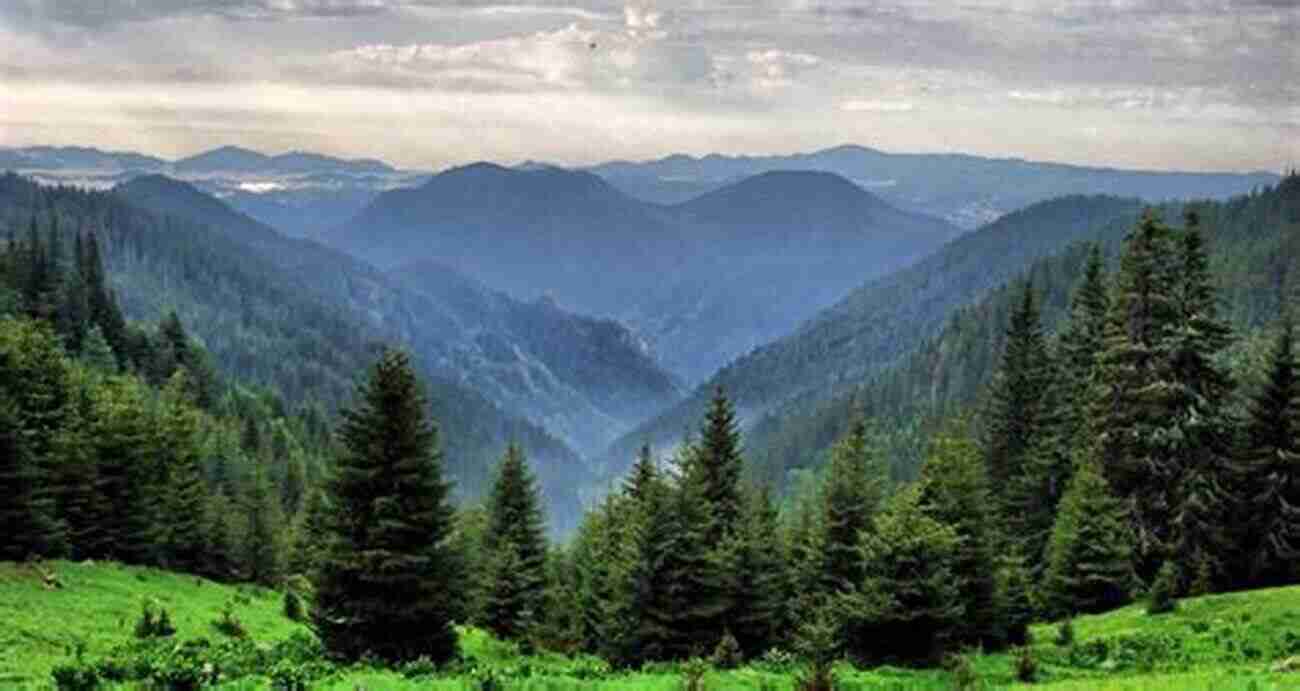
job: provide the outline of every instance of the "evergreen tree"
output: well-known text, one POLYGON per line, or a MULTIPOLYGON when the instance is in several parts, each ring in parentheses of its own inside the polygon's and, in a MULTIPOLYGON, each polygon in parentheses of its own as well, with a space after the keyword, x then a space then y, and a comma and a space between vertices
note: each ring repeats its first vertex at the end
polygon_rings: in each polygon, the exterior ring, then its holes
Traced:
POLYGON ((951 574, 964 607, 964 616, 956 634, 961 642, 997 644, 1000 640, 1000 621, 1002 613, 997 610, 996 583, 998 564, 995 550, 999 539, 986 471, 976 443, 951 430, 936 437, 921 472, 920 497, 923 510, 937 521, 952 528, 959 539, 952 563, 951 574))
POLYGON ((643 500, 646 490, 658 477, 658 469, 650 445, 647 443, 642 445, 635 462, 624 484, 624 492, 635 501, 639 502, 643 500))
POLYGON ((767 488, 763 487, 751 493, 740 532, 733 538, 725 565, 731 577, 733 607, 729 615, 728 624, 745 658, 753 658, 776 646, 782 632, 780 627, 787 617, 785 609, 786 565, 779 532, 778 513, 767 488))
POLYGON ((1112 495, 1098 468, 1092 463, 1085 462, 1077 469, 1062 502, 1049 547, 1049 559, 1044 588, 1047 609, 1057 615, 1099 612, 1115 608, 1128 602, 1135 584, 1132 562, 1132 532, 1124 503, 1112 495))
POLYGON ((1138 573, 1149 578, 1171 550, 1173 514, 1177 511, 1183 464, 1175 445, 1180 412, 1173 399, 1177 386, 1171 381, 1172 339, 1181 317, 1176 284, 1177 263, 1170 229, 1151 212, 1147 212, 1127 239, 1106 324, 1103 350, 1098 359, 1090 403, 1088 434, 1093 441, 1092 457, 1097 460, 1117 497, 1131 505, 1138 573))
POLYGON ((244 512, 246 519, 246 531, 243 538, 242 571, 250 581, 270 586, 277 584, 281 573, 282 557, 282 544, 280 528, 283 524, 279 503, 264 469, 257 462, 244 504, 244 512))
POLYGON ((701 437, 686 465, 686 473, 694 478, 690 481, 699 484, 711 509, 711 522, 707 532, 708 544, 721 545, 724 537, 737 529, 744 507, 740 481, 743 468, 739 435, 734 407, 720 386, 715 392, 701 429, 701 437))
POLYGON ((204 513, 205 548, 202 574, 219 581, 231 581, 239 577, 239 566, 244 554, 242 541, 243 527, 234 504, 222 490, 218 489, 210 495, 204 513))
POLYGON ((1300 380, 1297 376, 1293 321, 1287 312, 1282 318, 1270 356, 1267 378, 1250 402, 1240 457, 1244 466, 1239 488, 1243 500, 1232 520, 1236 543, 1243 546, 1239 559, 1246 566, 1238 573, 1237 584, 1242 587, 1266 587, 1294 583, 1300 576, 1300 380))
POLYGON ((486 599, 485 624, 489 630, 504 638, 517 638, 527 634, 541 616, 541 599, 545 589, 546 544, 542 517, 534 479, 520 448, 512 443, 508 447, 499 468, 489 504, 488 525, 483 546, 494 562, 486 599))
POLYGON ((642 507, 644 514, 639 530, 634 534, 634 557, 630 581, 634 587, 631 613, 636 623, 633 638, 637 659, 681 659, 708 654, 722 636, 722 618, 729 609, 727 586, 722 580, 717 551, 707 541, 707 530, 711 522, 710 508, 702 483, 686 476, 676 488, 655 482, 642 507))
POLYGON ((385 351, 358 390, 355 407, 345 410, 338 438, 342 448, 329 489, 334 510, 327 547, 316 575, 316 599, 313 622, 325 648, 336 656, 353 660, 368 652, 388 661, 401 661, 426 656, 439 664, 457 655, 457 639, 449 617, 460 594, 460 566, 448 545, 454 514, 448 502, 449 487, 443 479, 436 430, 426 418, 427 404, 407 355, 398 351, 385 351))
POLYGON ((329 536, 329 522, 330 510, 325 492, 319 488, 308 493, 308 498, 294 532, 292 548, 287 565, 290 574, 311 578, 319 564, 320 556, 325 550, 326 546, 324 542, 329 536))
POLYGON ((156 477, 149 467, 147 458, 152 434, 143 391, 136 380, 123 376, 108 377, 94 392, 89 437, 99 472, 99 487, 106 513, 102 522, 104 533, 104 557, 135 563, 147 563, 152 554, 157 530, 149 505, 156 497, 153 487, 156 477))
POLYGON ((838 597, 845 621, 846 653, 859 660, 872 662, 937 660, 957 640, 965 611, 955 573, 955 562, 960 539, 953 528, 934 519, 923 509, 918 488, 907 488, 894 495, 875 519, 873 529, 862 534, 862 546, 867 574, 858 591, 838 597))
POLYGON ((82 342, 81 353, 81 358, 88 366, 97 371, 108 374, 116 373, 118 366, 117 358, 104 336, 102 331, 98 325, 93 325, 87 330, 82 342))
POLYGON ((6 487, 6 497, 0 504, 0 519, 6 527, 0 541, 0 560, 21 561, 33 556, 57 556, 62 547, 63 532, 55 516, 55 503, 42 482, 43 472, 23 443, 21 420, 18 406, 0 389, 0 486, 6 487))
POLYGON ((1032 284, 1027 282, 1018 306, 1011 316, 1002 357, 1002 363, 993 383, 987 424, 988 430, 985 445, 985 456, 990 484, 1000 495, 1010 486, 1011 480, 1022 474, 1026 454, 1034 447, 1035 437, 1042 430, 1043 397, 1050 384, 1047 351, 1041 328, 1038 306, 1032 284))
POLYGON ((99 470, 88 433, 94 413, 93 387, 97 385, 96 375, 89 374, 79 367, 74 373, 75 384, 65 426, 58 431, 54 448, 55 456, 60 459, 60 480, 59 515, 66 527, 71 557, 77 559, 95 558, 105 554, 105 525, 108 519, 107 512, 100 490, 99 470))
POLYGON ((285 463, 285 475, 283 480, 280 484, 280 499, 283 513, 287 518, 292 519, 298 516, 303 507, 306 491, 306 471, 304 465, 304 460, 300 452, 293 452, 285 463))
POLYGON ((1179 238, 1179 269, 1176 290, 1179 319, 1172 341, 1170 374, 1173 384, 1170 437, 1173 455, 1182 466, 1170 538, 1171 556, 1179 561, 1181 583, 1190 584, 1200 567, 1209 570, 1211 583, 1223 583, 1234 547, 1230 530, 1230 513, 1237 501, 1232 492, 1238 480, 1232 456, 1234 423, 1227 409, 1235 385, 1226 371, 1217 363, 1217 355, 1231 342, 1231 329, 1217 317, 1216 297, 1196 213, 1188 212, 1186 229, 1179 238))
POLYGON ((203 483, 200 452, 198 443, 199 415, 186 398, 186 378, 183 373, 178 373, 170 379, 164 392, 160 419, 158 453, 168 467, 166 475, 169 481, 165 495, 166 563, 170 568, 199 574, 203 569, 206 538, 203 522, 203 514, 207 504, 206 487, 203 483))
POLYGON ((84 264, 81 271, 86 287, 90 322, 99 328, 103 336, 118 359, 119 364, 125 366, 128 361, 127 354, 126 323, 107 285, 107 279, 102 262, 97 234, 93 229, 87 236, 84 249, 85 253, 84 264))
POLYGON ((864 422, 858 420, 847 435, 832 448, 826 483, 823 493, 825 511, 823 523, 824 531, 821 547, 824 563, 824 581, 829 592, 847 592, 861 583, 864 576, 860 547, 862 531, 868 529, 883 497, 886 472, 878 449, 864 422))

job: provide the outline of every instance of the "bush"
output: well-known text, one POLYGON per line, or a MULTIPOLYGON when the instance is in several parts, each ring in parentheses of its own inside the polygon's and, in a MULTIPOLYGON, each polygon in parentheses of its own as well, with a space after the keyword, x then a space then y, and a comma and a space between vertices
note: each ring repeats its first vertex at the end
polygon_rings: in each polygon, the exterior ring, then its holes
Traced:
POLYGON ((1166 561, 1159 571, 1147 594, 1147 614, 1152 615, 1166 614, 1175 610, 1177 606, 1175 598, 1178 590, 1178 576, 1176 568, 1172 561, 1166 561))
POLYGON ((305 617, 305 608, 301 598, 294 590, 285 590, 283 601, 283 612, 285 617, 290 620, 296 622, 301 622, 305 617))
POLYGON ((175 634, 176 630, 171 621, 168 611, 151 598, 143 601, 141 615, 136 624, 134 630, 136 638, 143 639, 163 637, 169 637, 175 634))
POLYGON ((1068 617, 1058 626, 1057 635, 1054 641, 1058 647, 1069 647, 1073 645, 1075 641, 1075 634, 1072 617, 1068 617))
POLYGON ((682 691, 704 691, 705 687, 704 680, 710 669, 709 663, 700 658, 693 658, 682 666, 682 683, 681 687, 682 691))
POLYGON ((94 691, 100 687, 101 679, 96 667, 84 664, 80 659, 74 662, 60 664, 54 667, 51 673, 56 687, 60 691, 94 691))
POLYGON ((227 602, 223 608, 221 616, 212 622, 213 627, 220 633, 228 637, 241 639, 247 637, 247 631, 235 613, 233 602, 227 602))
POLYGON ((944 666, 952 676, 952 688, 956 691, 970 691, 977 688, 979 680, 973 664, 969 656, 962 654, 951 654, 945 660, 944 666))
POLYGON ((834 611, 827 605, 823 605, 801 624, 795 636, 796 649, 806 662, 807 667, 804 673, 796 678, 796 688, 802 691, 831 691, 835 685, 834 666, 840 655, 840 637, 841 627, 834 611))
POLYGON ((743 662, 743 656, 738 642, 728 630, 717 645, 712 656, 712 662, 715 667, 728 670, 738 668, 743 662))
POLYGON ((1023 683, 1033 683, 1037 680, 1038 674, 1038 666, 1033 654, 1032 649, 1028 646, 1021 646, 1015 652, 1015 667, 1017 680, 1023 683))

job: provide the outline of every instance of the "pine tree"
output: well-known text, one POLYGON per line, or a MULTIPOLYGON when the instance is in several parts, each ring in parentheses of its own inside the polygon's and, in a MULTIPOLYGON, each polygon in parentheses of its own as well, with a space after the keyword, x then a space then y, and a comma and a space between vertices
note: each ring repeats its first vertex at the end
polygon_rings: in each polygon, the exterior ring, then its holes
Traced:
POLYGON ((1048 387, 1050 374, 1046 347, 1042 333, 1039 314, 1032 283, 1025 283, 1019 304, 1011 316, 1000 367, 993 384, 987 425, 988 429, 984 455, 990 484, 1001 495, 1014 479, 1022 474, 1026 455, 1034 446, 1036 437, 1042 430, 1043 396, 1048 387))
POLYGON ((962 643, 1000 643, 1000 621, 1002 613, 997 610, 996 583, 998 565, 995 550, 999 541, 988 478, 976 443, 955 431, 949 431, 936 436, 921 472, 921 504, 924 511, 937 521, 952 528, 959 540, 952 564, 952 576, 964 606, 964 616, 957 634, 962 643))
POLYGON ((135 563, 147 563, 152 552, 157 526, 153 524, 149 503, 154 499, 153 484, 156 479, 148 465, 151 431, 144 393, 138 382, 128 377, 116 376, 108 378, 93 391, 93 411, 88 438, 92 443, 95 462, 99 470, 99 490, 106 513, 102 522, 104 533, 104 557, 135 563))
POLYGON ((740 440, 734 408, 720 386, 715 392, 701 429, 701 436, 686 466, 686 473, 694 477, 693 481, 699 484, 711 509, 711 522, 707 532, 707 541, 713 545, 722 544, 724 537, 737 529, 743 510, 743 498, 740 483, 743 467, 740 445, 740 440))
POLYGON ((656 483, 644 504, 644 521, 635 537, 635 558, 630 580, 634 588, 632 615, 637 623, 633 639, 641 659, 684 659, 709 653, 723 634, 721 618, 727 611, 729 604, 714 546, 707 542, 707 530, 710 523, 710 507, 702 485, 688 477, 676 488, 656 483))
POLYGON ((635 501, 639 502, 643 500, 646 490, 658 477, 658 469, 650 445, 647 443, 642 445, 635 462, 624 484, 624 492, 635 501))
POLYGON ((1132 563, 1132 534, 1128 514, 1122 501, 1113 496, 1095 463, 1085 462, 1078 467, 1062 502, 1049 547, 1049 558, 1044 591, 1047 609, 1057 615, 1099 612, 1115 608, 1128 602, 1135 583, 1132 563))
POLYGON ((118 368, 117 358, 99 326, 94 324, 88 329, 82 341, 81 352, 81 359, 91 368, 99 372, 110 374, 117 372, 118 368))
POLYGON ((61 490, 59 501, 59 514, 66 527, 71 558, 78 559, 97 558, 105 554, 105 525, 108 519, 107 512, 100 490, 99 470, 88 433, 94 413, 93 388, 97 383, 96 377, 79 368, 74 373, 75 382, 66 425, 57 432, 54 448, 55 456, 60 459, 60 478, 57 483, 61 490))
POLYGON ((41 469, 23 443, 21 421, 18 406, 0 389, 0 486, 6 487, 6 496, 0 504, 0 519, 6 527, 0 542, 0 560, 21 561, 33 556, 57 556, 62 546, 63 534, 55 516, 55 502, 43 486, 41 469))
POLYGON ((326 650, 345 659, 356 659, 368 652, 384 660, 399 661, 425 656, 441 664, 457 654, 457 639, 449 616, 460 593, 460 566, 448 546, 454 514, 448 502, 449 486, 443 479, 436 431, 426 417, 427 404, 407 355, 391 349, 382 355, 358 390, 355 407, 345 410, 338 438, 342 448, 329 489, 333 513, 328 544, 316 576, 316 601, 312 619, 326 650))
POLYGON ((883 497, 886 472, 877 447, 864 421, 854 423, 848 435, 832 448, 824 494, 824 533, 821 546, 824 563, 824 581, 829 592, 846 592, 860 585, 864 574, 860 548, 861 533, 869 527, 883 497))
POLYGON ((234 504, 223 491, 219 489, 210 495, 204 513, 205 546, 202 573, 213 579, 226 582, 235 580, 239 575, 239 566, 244 551, 242 542, 243 526, 234 504))
POLYGON ((1228 519, 1237 501, 1232 492, 1237 480, 1232 454, 1234 424, 1225 405, 1233 396, 1234 384, 1227 372, 1217 363, 1217 355, 1231 342, 1231 329, 1217 317, 1216 297, 1196 213, 1188 212, 1187 227, 1180 237, 1179 268, 1176 291, 1179 319, 1171 341, 1170 378, 1173 382, 1168 436, 1173 465, 1181 465, 1170 534, 1170 556, 1179 560, 1181 582, 1188 585, 1201 567, 1209 570, 1212 583, 1223 583, 1234 547, 1228 519))
POLYGON ((310 492, 293 535, 293 542, 287 565, 290 574, 311 578, 319 564, 320 556, 326 549, 325 541, 329 535, 329 518, 331 510, 327 503, 326 493, 319 488, 310 492))
POLYGON ((1171 550, 1173 513, 1179 508, 1178 492, 1182 479, 1182 460, 1172 446, 1179 413, 1173 399, 1177 386, 1171 381, 1172 339, 1181 318, 1176 279, 1178 268, 1170 229, 1151 212, 1146 213, 1127 240, 1105 329, 1104 346, 1095 368, 1087 434, 1093 441, 1091 457, 1097 460, 1117 497, 1130 505, 1139 574, 1149 578, 1171 550))
POLYGON ((98 327, 110 347, 117 357, 120 366, 125 366, 129 362, 126 335, 126 323, 107 285, 97 234, 92 229, 86 239, 84 248, 85 256, 81 272, 86 288, 90 323, 98 327))
POLYGON ((846 653, 859 660, 872 662, 937 660, 957 640, 965 611, 955 573, 955 562, 960 539, 953 528, 934 519, 922 507, 919 489, 906 488, 894 495, 875 519, 873 529, 862 534, 862 546, 867 575, 857 591, 839 596, 838 603, 845 620, 846 653))
POLYGON ((35 533, 19 541, 31 548, 40 548, 33 556, 60 556, 67 551, 65 528, 58 514, 60 499, 68 495, 68 489, 60 481, 67 478, 55 453, 57 443, 68 422, 72 389, 70 366, 48 324, 23 319, 0 321, 0 399, 8 405, 14 458, 8 472, 18 488, 14 493, 22 501, 14 507, 31 518, 23 524, 35 533))
POLYGON ((188 403, 185 391, 187 386, 185 374, 177 373, 169 381, 163 395, 157 454, 168 467, 167 476, 169 481, 165 495, 165 543, 166 563, 170 568, 195 573, 202 572, 206 539, 203 521, 203 513, 207 504, 206 487, 203 482, 198 436, 199 428, 198 412, 188 403))
POLYGON ((280 497, 282 512, 287 518, 292 520, 298 516, 303 507, 306 491, 306 472, 303 458, 300 452, 294 451, 285 463, 285 476, 280 485, 280 497))
POLYGON ((281 574, 282 558, 282 536, 280 531, 283 521, 279 503, 264 469, 258 464, 255 468, 253 477, 244 500, 244 514, 246 518, 246 529, 243 539, 242 570, 248 579, 254 582, 269 586, 277 584, 281 574))
POLYGON ((1300 380, 1297 376, 1293 321, 1288 312, 1281 320, 1270 356, 1267 378, 1251 400, 1240 454, 1243 467, 1238 486, 1243 501, 1232 518, 1235 541, 1243 547, 1239 559, 1246 566, 1236 575, 1239 587, 1264 587, 1291 584, 1300 576, 1300 380))
POLYGON ((81 233, 76 233, 74 237, 74 261, 66 270, 66 277, 61 304, 58 311, 59 317, 59 331, 69 352, 82 354, 89 318, 89 307, 87 289, 81 272, 84 261, 84 251, 81 233))
POLYGON ((488 527, 484 542, 485 549, 493 561, 493 571, 486 598, 485 624, 489 630, 506 639, 524 637, 541 617, 541 599, 545 589, 546 546, 543 523, 535 482, 521 449, 516 444, 510 444, 500 465, 489 504, 488 527))
POLYGON ((785 609, 786 565, 779 532, 778 513, 767 487, 751 492, 740 531, 733 539, 724 564, 731 576, 733 606, 729 616, 728 624, 745 658, 753 658, 776 646, 782 632, 780 628, 787 615, 785 609))

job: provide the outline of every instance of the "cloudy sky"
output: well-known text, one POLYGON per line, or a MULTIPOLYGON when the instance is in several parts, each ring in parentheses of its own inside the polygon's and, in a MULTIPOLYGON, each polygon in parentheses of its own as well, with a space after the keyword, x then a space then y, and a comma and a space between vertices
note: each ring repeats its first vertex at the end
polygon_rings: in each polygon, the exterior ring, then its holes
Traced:
POLYGON ((485 158, 509 163, 533 158, 571 164, 674 153, 778 153, 853 143, 894 151, 949 151, 1131 167, 1207 170, 1275 170, 1300 165, 1300 0, 675 0, 629 5, 587 0, 323 0, 0 0, 0 146, 77 143, 178 157, 230 142, 274 153, 295 148, 380 159, 425 169, 485 158))

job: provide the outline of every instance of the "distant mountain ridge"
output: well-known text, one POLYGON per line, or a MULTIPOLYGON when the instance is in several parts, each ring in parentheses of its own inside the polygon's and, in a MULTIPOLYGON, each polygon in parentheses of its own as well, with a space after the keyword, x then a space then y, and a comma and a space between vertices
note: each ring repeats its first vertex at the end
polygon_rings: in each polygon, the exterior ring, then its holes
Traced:
POLYGON ((435 260, 526 301, 548 293, 561 304, 584 313, 610 316, 635 326, 654 346, 669 369, 690 381, 701 379, 737 355, 781 335, 864 280, 917 259, 961 232, 937 219, 898 210, 842 178, 828 173, 789 171, 768 173, 681 205, 662 206, 633 199, 592 173, 549 167, 508 168, 480 162, 440 173, 420 187, 384 192, 351 221, 325 237, 327 242, 383 266, 395 266, 420 257, 435 260))
POLYGON ((970 230, 1011 211, 1046 199, 1073 194, 1110 194, 1136 197, 1152 202, 1172 199, 1225 198, 1277 183, 1279 176, 1268 172, 1242 173, 1201 173, 1131 170, 958 154, 890 153, 862 146, 844 145, 807 153, 760 156, 726 156, 715 154, 697 157, 678 154, 648 161, 612 161, 587 168, 634 197, 661 203, 678 203, 764 171, 787 169, 814 170, 836 173, 870 190, 897 207, 938 216, 970 230))

